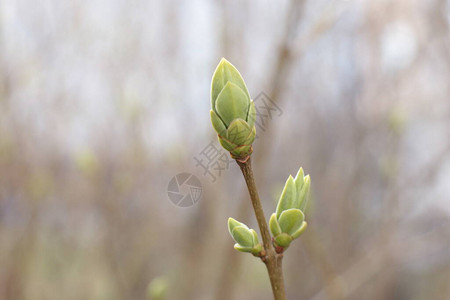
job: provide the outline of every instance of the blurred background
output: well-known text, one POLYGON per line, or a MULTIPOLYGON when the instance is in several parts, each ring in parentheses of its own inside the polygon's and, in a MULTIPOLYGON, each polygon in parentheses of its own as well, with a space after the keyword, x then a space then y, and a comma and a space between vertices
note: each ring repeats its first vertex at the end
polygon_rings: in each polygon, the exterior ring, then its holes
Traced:
MULTIPOLYGON (((222 300, 273 299, 265 267, 257 258, 235 251, 226 227, 229 215, 256 229, 256 223, 242 176, 236 164, 218 152, 214 165, 205 154, 220 148, 209 120, 211 76, 221 57, 225 57, 240 70, 260 112, 252 160, 267 218, 273 212, 286 178, 301 166, 312 176, 313 194, 306 216, 309 226, 305 234, 288 249, 284 262, 288 299, 366 299, 450 299, 450 1, 446 0, 362 0, 222 1, 218 0, 168 1, 131 0, 55 1, 4 0, 0 2, 0 300, 81 299, 213 299, 222 300), (167 194, 169 181, 179 173, 190 173, 201 182, 201 200, 185 207, 172 203, 167 194)), ((185 185, 180 194, 189 192, 185 185)))

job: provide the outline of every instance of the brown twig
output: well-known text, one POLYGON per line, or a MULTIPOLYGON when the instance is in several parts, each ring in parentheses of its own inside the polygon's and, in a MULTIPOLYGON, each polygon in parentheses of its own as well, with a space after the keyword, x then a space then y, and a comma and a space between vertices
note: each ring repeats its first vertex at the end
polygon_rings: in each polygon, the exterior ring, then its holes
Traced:
POLYGON ((286 300, 284 282, 282 268, 282 261, 283 255, 276 253, 271 241, 271 235, 270 235, 262 206, 259 197, 255 183, 251 164, 251 160, 250 158, 246 160, 236 160, 243 174, 248 189, 255 214, 261 234, 265 251, 265 256, 261 258, 267 268, 271 284, 274 297, 275 300, 286 300))

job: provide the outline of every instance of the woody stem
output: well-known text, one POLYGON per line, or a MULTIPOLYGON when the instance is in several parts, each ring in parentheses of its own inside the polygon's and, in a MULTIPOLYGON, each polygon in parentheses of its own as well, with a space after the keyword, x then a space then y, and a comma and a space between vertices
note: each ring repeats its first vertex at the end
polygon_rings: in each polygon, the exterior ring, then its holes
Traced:
POLYGON ((286 300, 284 282, 282 268, 282 262, 283 254, 277 254, 272 244, 271 237, 257 190, 254 179, 250 158, 243 160, 236 160, 243 174, 248 189, 255 214, 262 237, 264 249, 265 249, 265 257, 262 257, 268 271, 269 276, 274 297, 275 300, 286 300))

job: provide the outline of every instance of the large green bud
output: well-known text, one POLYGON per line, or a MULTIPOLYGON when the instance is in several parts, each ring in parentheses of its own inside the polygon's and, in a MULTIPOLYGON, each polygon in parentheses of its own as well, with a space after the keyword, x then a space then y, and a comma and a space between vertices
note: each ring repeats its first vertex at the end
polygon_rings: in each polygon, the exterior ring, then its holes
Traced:
POLYGON ((236 243, 234 246, 235 249, 242 252, 247 252, 251 253, 255 256, 261 256, 263 248, 259 241, 258 236, 255 230, 249 228, 243 223, 239 222, 232 218, 228 218, 228 227, 230 234, 236 243))
POLYGON ((276 213, 273 213, 269 221, 269 226, 273 236, 274 245, 282 250, 288 247, 292 241, 300 236, 306 228, 307 224, 304 220, 305 218, 304 212, 310 193, 310 175, 304 176, 303 170, 301 167, 294 179, 290 174, 287 180, 282 193, 278 202, 276 213))
POLYGON ((256 136, 255 121, 256 116, 254 103, 251 99, 244 81, 238 70, 229 62, 226 59, 222 58, 215 71, 212 79, 211 96, 211 104, 212 108, 210 112, 212 124, 218 135, 219 141, 224 148, 230 152, 233 158, 238 159, 243 159, 249 156, 252 152, 252 144, 256 136))

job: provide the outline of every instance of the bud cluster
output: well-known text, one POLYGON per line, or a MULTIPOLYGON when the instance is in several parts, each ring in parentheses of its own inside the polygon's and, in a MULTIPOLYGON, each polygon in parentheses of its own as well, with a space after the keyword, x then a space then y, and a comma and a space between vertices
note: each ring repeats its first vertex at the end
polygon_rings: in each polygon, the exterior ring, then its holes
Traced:
POLYGON ((281 195, 277 206, 276 213, 273 213, 269 221, 269 226, 273 236, 273 242, 276 247, 287 248, 293 240, 299 237, 304 231, 307 225, 305 220, 304 212, 310 193, 310 175, 305 176, 302 168, 301 167, 295 178, 295 179, 290 175, 287 180, 281 195))

